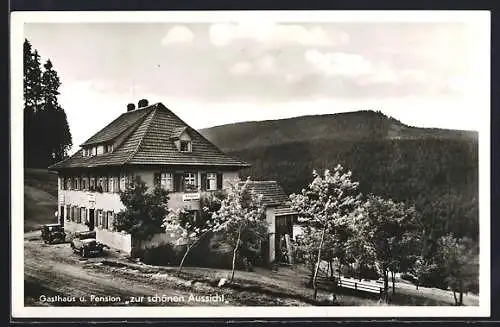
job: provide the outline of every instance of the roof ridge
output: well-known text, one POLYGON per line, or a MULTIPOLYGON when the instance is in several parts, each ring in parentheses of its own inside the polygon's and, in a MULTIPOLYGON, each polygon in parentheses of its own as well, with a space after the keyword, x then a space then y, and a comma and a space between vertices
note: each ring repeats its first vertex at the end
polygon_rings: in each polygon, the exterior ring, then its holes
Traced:
MULTIPOLYGON (((124 162, 125 163, 129 162, 138 152, 145 137, 149 130, 149 128, 153 120, 154 114, 155 116, 158 108, 154 108, 153 106, 156 106, 156 104, 150 107, 153 107, 153 108, 150 113, 145 115, 143 119, 143 123, 150 115, 152 116, 148 123, 147 124, 146 129, 139 141, 136 147, 136 148, 124 162)), ((139 128, 139 127, 140 126, 136 127, 139 128)))

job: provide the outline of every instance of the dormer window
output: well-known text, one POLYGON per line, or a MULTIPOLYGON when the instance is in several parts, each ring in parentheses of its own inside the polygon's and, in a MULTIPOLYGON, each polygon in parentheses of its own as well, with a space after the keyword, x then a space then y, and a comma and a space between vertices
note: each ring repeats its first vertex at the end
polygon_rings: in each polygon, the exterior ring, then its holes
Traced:
POLYGON ((112 152, 113 150, 113 145, 111 144, 109 145, 104 145, 104 153, 112 152))
POLYGON ((185 140, 180 140, 180 152, 191 152, 192 150, 192 145, 191 141, 185 140))

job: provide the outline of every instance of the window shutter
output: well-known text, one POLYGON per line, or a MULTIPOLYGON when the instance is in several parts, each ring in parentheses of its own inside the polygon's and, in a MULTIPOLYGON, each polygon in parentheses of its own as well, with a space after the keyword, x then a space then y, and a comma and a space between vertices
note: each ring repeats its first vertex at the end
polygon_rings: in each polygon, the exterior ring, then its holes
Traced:
POLYGON ((177 192, 182 192, 183 190, 183 176, 180 174, 174 174, 174 191, 177 192))
POLYGON ((207 174, 205 173, 201 173, 201 191, 206 191, 207 189, 207 174))
POLYGON ((222 189, 223 185, 223 174, 221 173, 217 173, 217 189, 222 189))
POLYGON ((119 184, 118 177, 113 177, 113 188, 115 193, 118 193, 119 191, 119 184))
POLYGON ((114 231, 114 213, 110 211, 108 217, 108 224, 109 226, 108 225, 109 230, 114 231))
POLYGON ((154 172, 154 185, 155 187, 159 187, 161 184, 161 173, 156 172, 155 174, 154 172))

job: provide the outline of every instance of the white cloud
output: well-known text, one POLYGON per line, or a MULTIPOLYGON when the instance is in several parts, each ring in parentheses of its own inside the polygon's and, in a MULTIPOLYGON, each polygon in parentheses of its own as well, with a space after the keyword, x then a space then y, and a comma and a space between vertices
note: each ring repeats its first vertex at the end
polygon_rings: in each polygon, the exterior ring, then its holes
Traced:
POLYGON ((244 74, 248 73, 253 69, 253 65, 251 63, 247 62, 238 62, 231 67, 229 71, 230 73, 238 75, 239 74, 244 74))
POLYGON ((188 28, 184 26, 175 26, 171 28, 161 42, 163 46, 175 43, 189 43, 193 41, 194 37, 194 35, 192 31, 188 28))
POLYGON ((257 66, 260 72, 264 73, 268 73, 273 72, 276 68, 276 59, 274 56, 270 55, 266 55, 263 57, 258 59, 257 62, 257 66))
POLYGON ((345 33, 340 31, 331 33, 327 33, 323 28, 317 27, 306 28, 300 25, 265 23, 252 24, 244 23, 240 24, 222 23, 218 23, 211 26, 209 32, 211 43, 217 46, 224 46, 235 40, 242 39, 248 39, 275 45, 281 43, 291 43, 300 44, 308 46, 337 45, 341 45, 346 44, 349 40, 349 36, 345 33))
POLYGON ((305 52, 304 56, 306 61, 308 62, 319 71, 327 75, 331 75, 349 77, 359 77, 365 75, 371 74, 374 72, 374 68, 370 62, 361 55, 338 52, 334 52, 324 53, 314 49, 310 49, 305 52))

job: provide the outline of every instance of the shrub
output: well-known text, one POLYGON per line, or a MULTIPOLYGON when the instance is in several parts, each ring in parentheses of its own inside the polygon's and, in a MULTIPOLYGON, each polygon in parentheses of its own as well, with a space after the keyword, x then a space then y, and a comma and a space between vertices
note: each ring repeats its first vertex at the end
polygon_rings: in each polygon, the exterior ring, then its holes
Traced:
POLYGON ((167 243, 159 246, 150 248, 142 249, 138 249, 134 251, 134 257, 138 258, 146 264, 153 265, 160 265, 169 266, 178 265, 181 259, 182 253, 182 246, 175 246, 171 244, 167 243))

